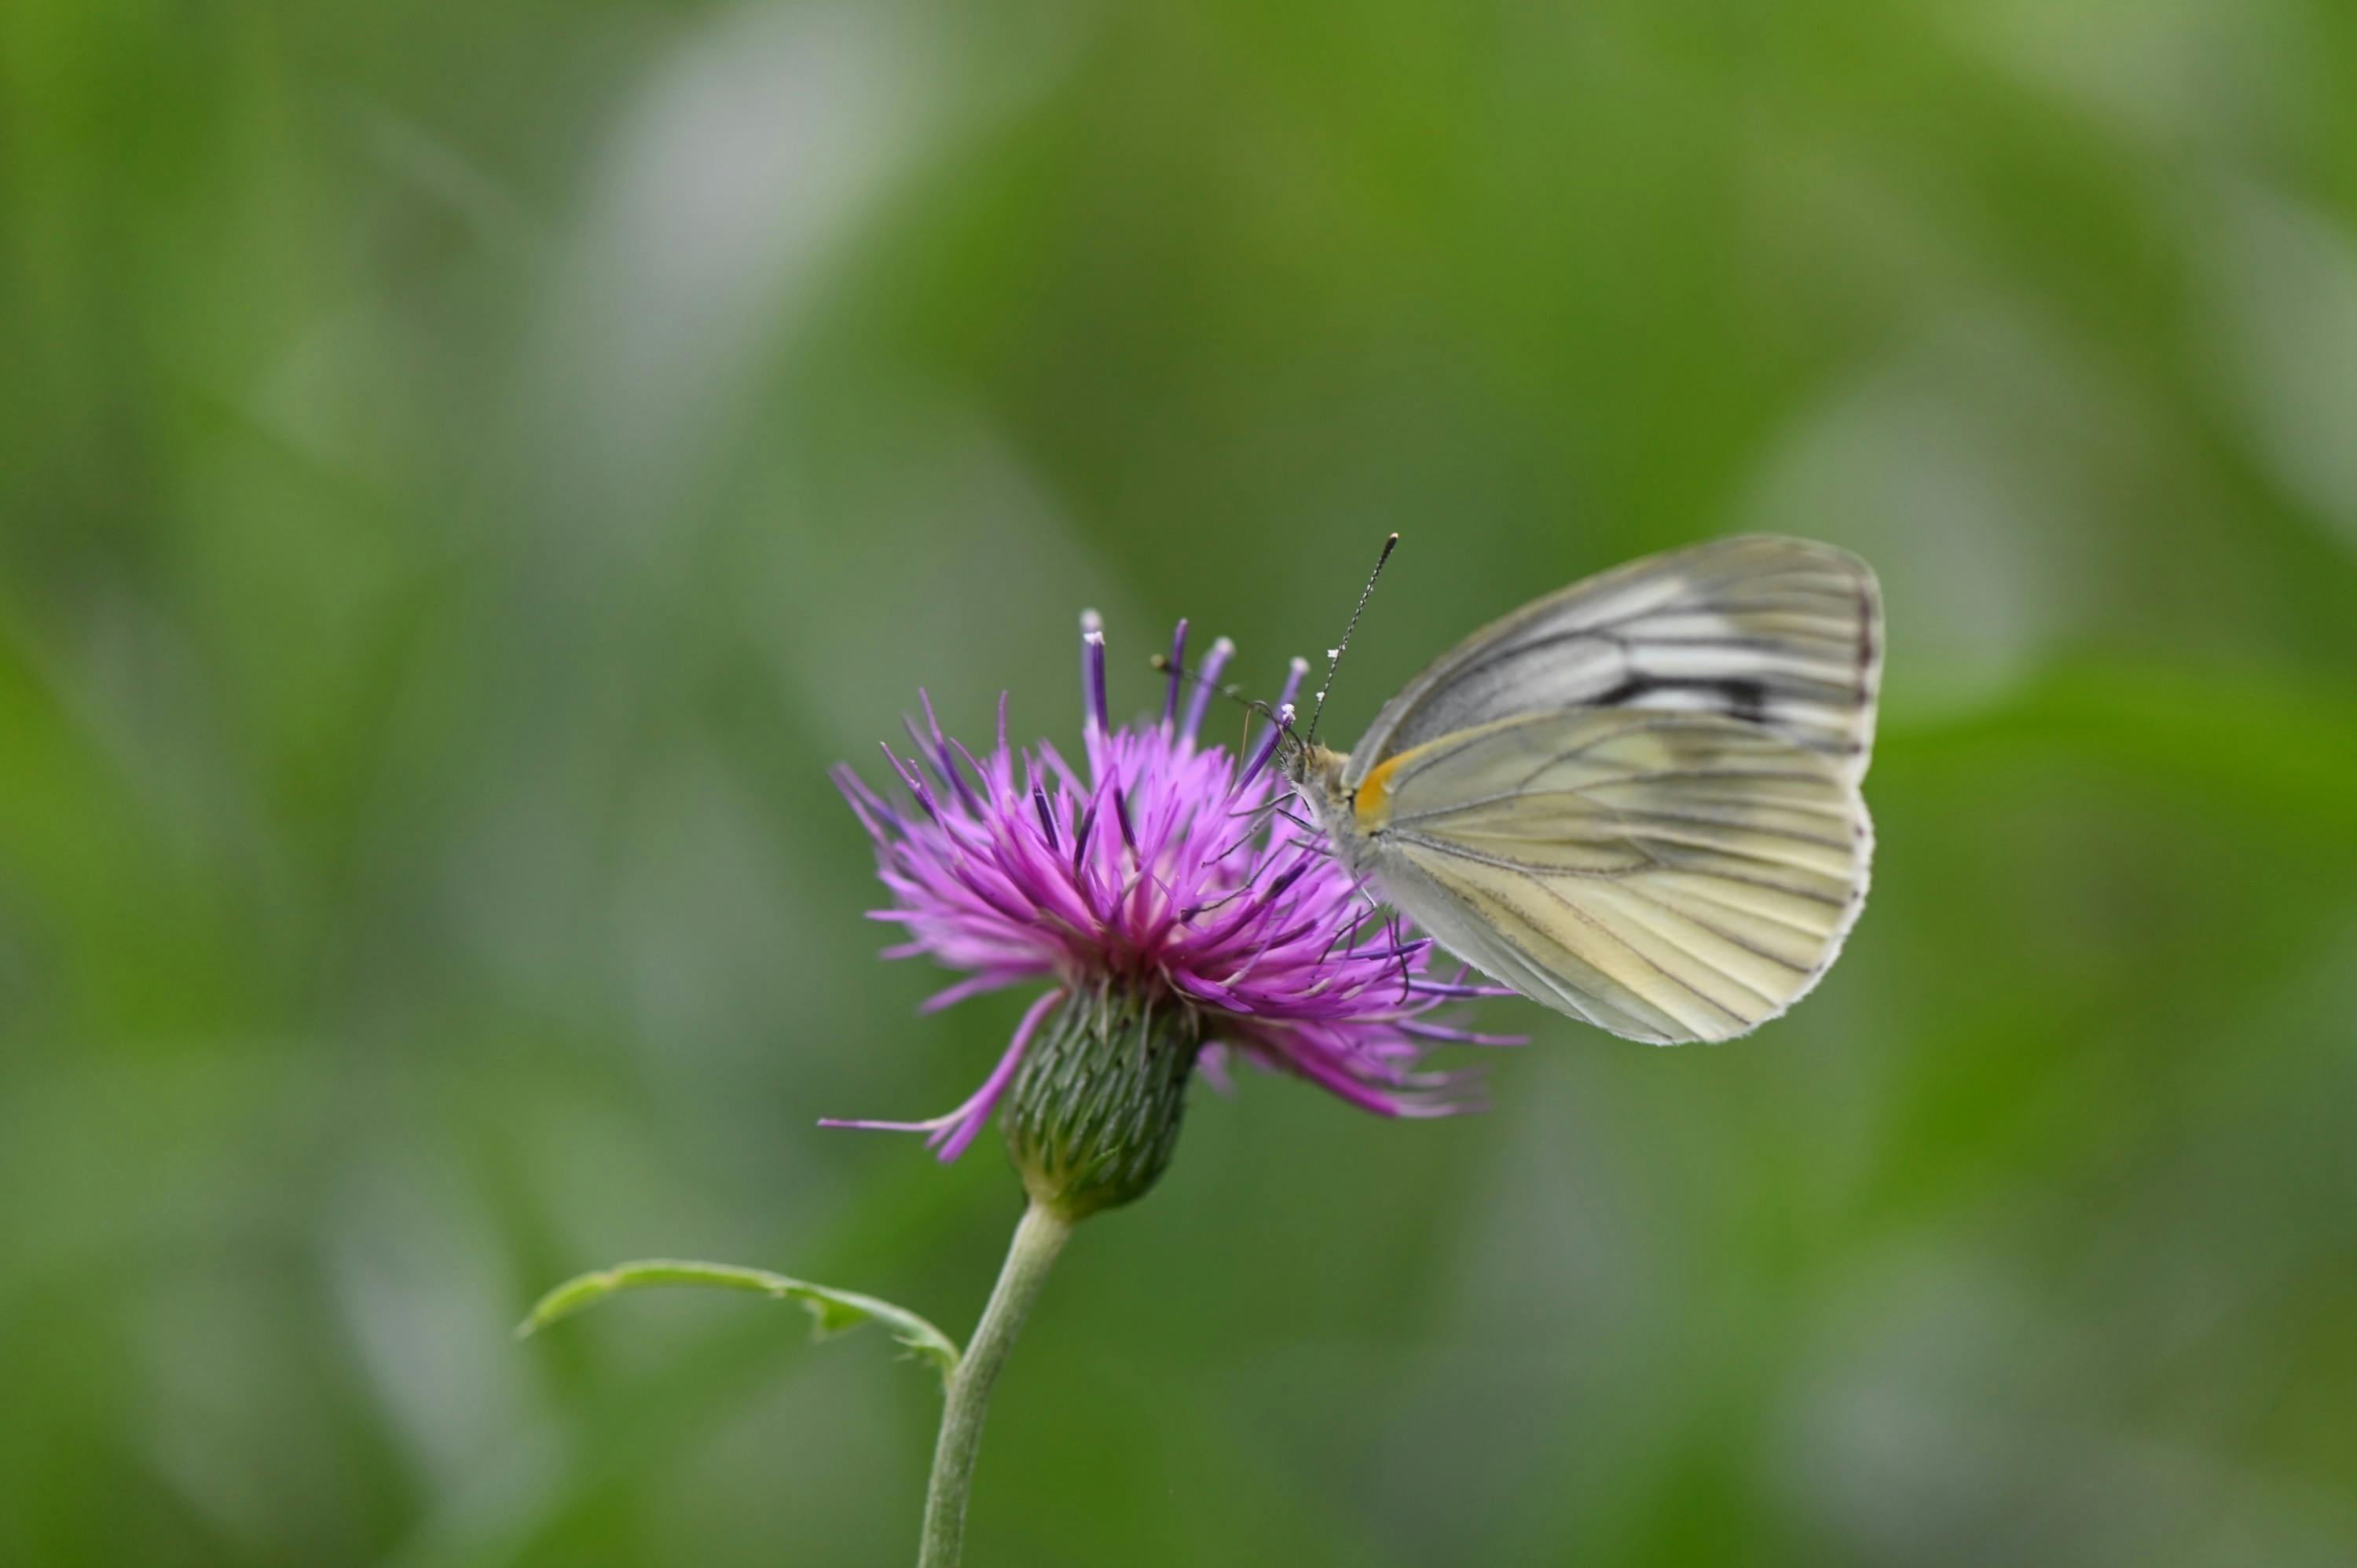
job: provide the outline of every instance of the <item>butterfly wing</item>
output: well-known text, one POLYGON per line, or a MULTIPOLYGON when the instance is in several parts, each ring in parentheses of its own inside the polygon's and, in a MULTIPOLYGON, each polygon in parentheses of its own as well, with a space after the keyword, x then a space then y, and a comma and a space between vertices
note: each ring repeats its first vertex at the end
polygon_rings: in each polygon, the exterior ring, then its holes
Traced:
POLYGON ((1866 564, 1829 545, 1756 534, 1718 541, 1641 560, 1548 596, 1478 631, 1426 670, 1383 708, 1353 754, 1344 784, 1354 787, 1386 758, 1453 733, 1517 715, 1584 707, 1717 714, 1755 725, 1826 757, 1852 783, 1864 777, 1870 751, 1882 645, 1879 586, 1866 564))
POLYGON ((1845 760, 1764 726, 1711 714, 1595 708, 1501 719, 1394 754, 1361 781, 1351 811, 1394 902, 1457 954, 1534 998, 1623 1036, 1657 1043, 1723 1040, 1781 1013, 1813 987, 1834 960, 1864 900, 1871 851, 1870 822, 1845 760))

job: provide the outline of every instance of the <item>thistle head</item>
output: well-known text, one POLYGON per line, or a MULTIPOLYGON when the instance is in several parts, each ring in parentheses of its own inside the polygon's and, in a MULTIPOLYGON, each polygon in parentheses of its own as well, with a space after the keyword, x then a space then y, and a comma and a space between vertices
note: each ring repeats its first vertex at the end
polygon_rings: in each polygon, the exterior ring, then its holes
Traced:
POLYGON ((906 754, 884 748, 898 792, 877 791, 845 767, 836 780, 874 842, 889 906, 873 913, 906 934, 888 957, 928 956, 963 975, 926 1004, 929 1009, 1011 985, 1043 985, 992 1074, 963 1106, 926 1122, 830 1122, 922 1132, 943 1160, 961 1155, 1006 1100, 1010 1149, 1035 1197, 1076 1216, 1138 1197, 1167 1165, 1190 1081, 1198 1073, 1223 1085, 1237 1060, 1305 1079, 1368 1111, 1395 1118, 1444 1114, 1466 1104, 1463 1076, 1426 1070, 1421 1059, 1437 1042, 1509 1043, 1439 1023, 1434 1010, 1493 990, 1430 973, 1431 945, 1385 913, 1308 822, 1287 810, 1314 756, 1286 722, 1306 666, 1297 660, 1278 703, 1239 754, 1198 741, 1205 708, 1233 648, 1222 638, 1194 672, 1186 666, 1187 623, 1177 628, 1159 710, 1116 728, 1108 703, 1103 624, 1092 612, 1082 621, 1082 750, 1076 765, 1048 745, 1010 746, 1002 696, 996 745, 980 757, 944 733, 927 700, 906 754))

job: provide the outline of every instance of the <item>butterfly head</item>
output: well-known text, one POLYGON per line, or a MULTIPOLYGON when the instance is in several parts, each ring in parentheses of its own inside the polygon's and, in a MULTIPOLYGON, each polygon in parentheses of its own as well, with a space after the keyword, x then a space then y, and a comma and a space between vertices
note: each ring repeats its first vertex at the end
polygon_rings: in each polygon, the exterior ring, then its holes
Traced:
POLYGON ((1297 786, 1317 801, 1347 803, 1350 792, 1343 783, 1343 777, 1350 757, 1313 742, 1308 742, 1297 748, 1296 758, 1291 768, 1297 786))
POLYGON ((1353 836, 1352 789, 1343 781, 1350 757, 1318 744, 1298 739, 1287 730, 1280 735, 1278 765, 1288 782, 1339 845, 1353 836))

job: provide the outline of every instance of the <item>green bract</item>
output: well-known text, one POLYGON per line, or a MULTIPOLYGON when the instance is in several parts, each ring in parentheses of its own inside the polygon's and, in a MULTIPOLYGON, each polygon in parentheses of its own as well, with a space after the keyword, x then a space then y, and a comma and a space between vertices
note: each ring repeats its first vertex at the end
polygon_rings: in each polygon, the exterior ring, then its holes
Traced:
POLYGON ((1039 1029, 1011 1090, 1003 1124, 1009 1154, 1033 1200, 1073 1220, 1138 1198, 1153 1187, 1168 1165, 1183 1119, 1188 1085, 1202 1042, 1202 1016, 1180 1003, 1107 984, 1067 998, 1039 1029))

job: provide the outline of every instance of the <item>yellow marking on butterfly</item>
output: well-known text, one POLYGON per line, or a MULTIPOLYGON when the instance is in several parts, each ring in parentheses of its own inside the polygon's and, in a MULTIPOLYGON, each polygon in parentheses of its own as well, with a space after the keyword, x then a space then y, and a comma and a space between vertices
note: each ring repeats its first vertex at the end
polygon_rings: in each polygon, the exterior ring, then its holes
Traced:
POLYGON ((1403 765, 1426 757, 1442 747, 1459 746, 1491 730, 1512 727, 1523 722, 1523 714, 1481 724, 1437 737, 1389 757, 1371 770, 1356 788, 1353 803, 1357 825, 1361 832, 1372 832, 1388 824, 1391 812, 1391 790, 1393 776, 1403 765))
POLYGON ((1393 756, 1373 768, 1356 789, 1353 803, 1358 827, 1364 832, 1375 832, 1387 824, 1390 814, 1390 780, 1400 765, 1424 747, 1419 747, 1393 756))
POLYGON ((1391 822, 1391 776, 1400 770, 1400 764, 1433 755, 1447 745, 1461 745, 1500 728, 1512 728, 1527 719, 1527 714, 1510 714, 1502 719, 1495 719, 1434 738, 1383 758, 1359 783, 1353 799, 1353 809, 1361 832, 1371 832, 1391 822))

